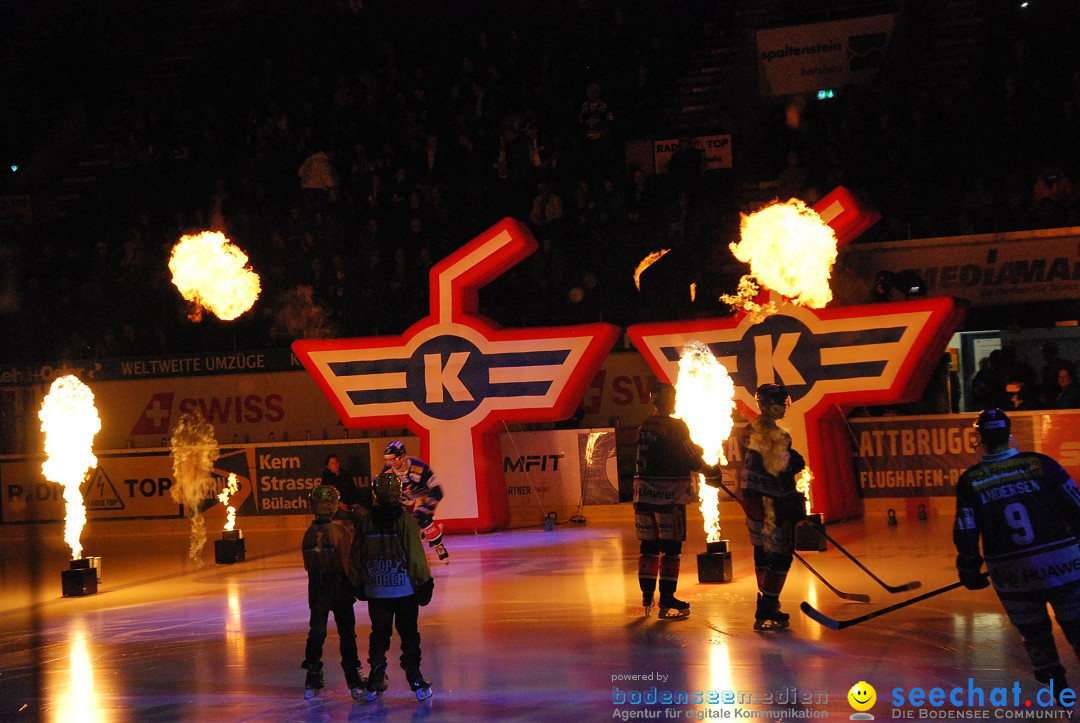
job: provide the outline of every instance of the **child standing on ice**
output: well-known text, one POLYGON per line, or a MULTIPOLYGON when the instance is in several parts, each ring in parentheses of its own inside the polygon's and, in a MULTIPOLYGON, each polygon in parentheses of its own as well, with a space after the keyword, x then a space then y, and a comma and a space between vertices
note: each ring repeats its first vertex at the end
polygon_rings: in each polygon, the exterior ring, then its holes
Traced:
POLYGON ((401 664, 410 688, 420 702, 432 696, 431 681, 425 679, 420 671, 421 653, 418 620, 419 607, 428 605, 432 597, 434 584, 417 524, 401 505, 401 481, 393 472, 381 474, 371 483, 375 504, 371 514, 358 519, 352 558, 352 572, 359 599, 367 600, 371 626, 368 661, 371 666, 365 699, 373 703, 388 687, 386 655, 395 625, 401 639, 401 664))
POLYGON ((351 527, 332 521, 340 499, 338 490, 334 486, 319 484, 310 492, 310 502, 315 518, 306 531, 301 544, 305 568, 308 574, 308 600, 310 611, 309 630, 302 667, 306 669, 305 698, 314 698, 324 686, 322 651, 327 632, 328 616, 333 611, 338 633, 341 661, 346 681, 354 700, 360 700, 364 693, 364 681, 360 674, 355 632, 354 589, 347 573, 350 568, 349 555, 352 544, 351 527))

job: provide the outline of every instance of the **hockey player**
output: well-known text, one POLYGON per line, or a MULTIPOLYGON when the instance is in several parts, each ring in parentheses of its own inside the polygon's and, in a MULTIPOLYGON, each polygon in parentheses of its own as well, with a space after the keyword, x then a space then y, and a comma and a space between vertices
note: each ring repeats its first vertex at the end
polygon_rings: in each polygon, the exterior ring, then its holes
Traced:
POLYGON ((987 409, 979 415, 974 425, 985 454, 958 479, 954 542, 958 552, 957 567, 960 581, 969 589, 978 590, 993 585, 1010 620, 1020 632, 1037 681, 1049 685, 1054 696, 1068 685, 1054 640, 1047 604, 1052 607, 1066 639, 1080 656, 1080 544, 1076 533, 1080 528, 1080 490, 1063 467, 1047 455, 1010 448, 1011 421, 1000 409, 987 409), (984 555, 989 576, 981 571, 984 555))
POLYGON ((799 453, 791 448, 791 436, 776 423, 785 416, 789 399, 786 388, 778 384, 763 384, 757 389, 755 397, 761 414, 740 431, 738 439, 743 461, 740 477, 743 505, 752 546, 758 590, 754 629, 758 630, 788 627, 790 616, 780 610, 779 597, 792 563, 795 544, 795 530, 797 523, 806 517, 805 509, 806 499, 795 487, 795 477, 806 465, 799 453))
POLYGON ((642 423, 637 437, 637 458, 633 500, 636 535, 640 541, 639 582, 645 615, 650 614, 659 577, 659 618, 684 618, 690 616, 690 604, 675 597, 680 569, 682 544, 686 538, 686 504, 696 501, 695 471, 710 469, 702 458, 702 448, 692 442, 686 423, 671 416, 675 408, 676 390, 671 384, 660 383, 653 386, 651 397, 657 412, 642 423))
POLYGON ((437 554, 439 560, 448 564, 448 554, 444 542, 442 526, 434 521, 433 517, 438 504, 443 498, 443 491, 433 470, 424 461, 407 456, 404 442, 396 440, 388 445, 384 452, 385 466, 381 472, 391 472, 401 480, 402 502, 411 513, 418 526, 423 537, 437 554))
POLYGON ((322 652, 326 636, 329 613, 333 612, 338 633, 341 662, 347 684, 354 700, 362 700, 365 682, 360 674, 356 642, 354 604, 355 592, 347 572, 350 568, 349 555, 353 537, 352 527, 333 520, 340 498, 338 490, 334 486, 321 484, 314 487, 310 494, 310 504, 315 517, 306 531, 302 541, 302 553, 308 577, 309 628, 302 667, 306 669, 305 698, 314 698, 324 686, 322 652))
POLYGON ((402 653, 400 661, 410 688, 420 702, 432 696, 431 681, 425 679, 420 670, 421 652, 417 610, 431 601, 434 585, 417 526, 401 505, 401 481, 393 473, 382 473, 372 482, 375 504, 371 514, 362 516, 357 522, 358 529, 352 557, 352 575, 360 597, 367 600, 371 624, 368 658, 371 667, 365 698, 367 702, 376 701, 388 687, 386 655, 394 628, 399 632, 402 653))

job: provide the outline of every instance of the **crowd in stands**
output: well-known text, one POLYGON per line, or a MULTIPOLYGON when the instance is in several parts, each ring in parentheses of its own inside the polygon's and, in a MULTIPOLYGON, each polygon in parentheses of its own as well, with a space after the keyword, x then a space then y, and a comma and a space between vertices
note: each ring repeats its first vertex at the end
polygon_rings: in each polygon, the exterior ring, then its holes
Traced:
POLYGON ((727 313, 717 299, 741 274, 726 245, 737 237, 742 184, 773 181, 776 195, 796 195, 811 202, 838 184, 866 193, 885 218, 867 237, 881 240, 1065 226, 1080 223, 1080 206, 1072 180, 1080 168, 1080 60, 1074 50, 1035 42, 1016 24, 997 47, 1009 48, 974 76, 965 96, 935 98, 906 75, 890 75, 807 109, 798 128, 785 127, 783 105, 751 97, 774 122, 763 130, 755 178, 738 169, 706 172, 692 150, 672 160, 672 173, 656 175, 626 165, 623 145, 633 139, 672 137, 669 110, 678 76, 702 41, 702 18, 717 18, 717 3, 694 0, 657 4, 586 0, 484 5, 484 14, 464 0, 454 3, 250 3, 229 20, 197 55, 184 79, 140 98, 119 96, 106 136, 112 152, 88 213, 59 227, 34 221, 0 229, 0 305, 6 362, 134 356, 211 349, 285 346, 298 337, 397 334, 428 313, 428 271, 435 262, 506 215, 529 224, 541 249, 480 292, 483 312, 505 326, 609 321, 624 326, 642 320, 727 313), (263 293, 252 312, 227 325, 208 315, 196 325, 169 279, 167 256, 180 235, 219 229, 249 254, 263 293), (638 292, 632 270, 645 255, 662 247, 674 250, 638 292))
POLYGON ((975 410, 997 407, 1005 410, 1068 409, 1080 408, 1080 387, 1077 383, 1077 365, 1073 361, 1059 357, 1059 346, 1052 342, 1041 345, 1042 365, 1038 371, 1024 359, 1015 346, 1007 345, 993 351, 979 362, 979 368, 968 384, 968 409, 975 410))

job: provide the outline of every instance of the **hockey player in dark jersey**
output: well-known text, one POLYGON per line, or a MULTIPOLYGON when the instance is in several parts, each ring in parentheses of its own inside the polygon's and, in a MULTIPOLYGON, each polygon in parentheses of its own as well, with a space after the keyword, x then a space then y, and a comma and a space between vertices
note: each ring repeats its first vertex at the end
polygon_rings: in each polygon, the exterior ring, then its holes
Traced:
POLYGON ((636 536, 640 540, 639 581, 646 616, 651 610, 659 576, 659 617, 664 618, 689 617, 689 604, 675 597, 680 569, 682 544, 686 538, 686 504, 697 501, 694 472, 705 470, 716 476, 719 471, 708 466, 702 458, 702 448, 692 442, 686 423, 671 416, 675 408, 676 390, 672 385, 661 383, 652 388, 652 402, 658 412, 641 424, 637 441, 637 463, 634 481, 634 505, 636 536))
POLYGON ((382 473, 393 473, 401 480, 402 504, 409 510, 417 524, 423 538, 436 553, 439 560, 448 563, 448 553, 445 546, 442 526, 433 519, 436 508, 443 497, 443 491, 433 470, 423 461, 406 455, 406 448, 403 442, 396 440, 388 445, 384 452, 385 466, 382 473))
POLYGON ((754 555, 754 562, 758 588, 754 629, 760 629, 789 626, 789 615, 781 611, 779 599, 793 560, 796 524, 806 517, 804 496, 796 490, 795 477, 806 465, 799 453, 791 448, 791 438, 787 431, 777 425, 777 421, 785 416, 789 398, 786 388, 778 384, 763 384, 756 391, 756 400, 761 414, 740 431, 738 439, 743 461, 740 478, 743 506, 754 555))
POLYGON ((1066 639, 1080 656, 1080 544, 1076 535, 1080 527, 1080 489, 1062 466, 1046 455, 1010 448, 1011 422, 1000 409, 989 409, 979 414, 975 426, 985 453, 978 463, 967 469, 957 482, 957 505, 954 531, 959 579, 970 590, 982 589, 992 583, 1010 620, 1018 628, 1038 681, 1051 686, 1055 697, 1067 684, 1054 639, 1047 604, 1052 607, 1066 639), (981 572, 984 556, 989 576, 981 572))

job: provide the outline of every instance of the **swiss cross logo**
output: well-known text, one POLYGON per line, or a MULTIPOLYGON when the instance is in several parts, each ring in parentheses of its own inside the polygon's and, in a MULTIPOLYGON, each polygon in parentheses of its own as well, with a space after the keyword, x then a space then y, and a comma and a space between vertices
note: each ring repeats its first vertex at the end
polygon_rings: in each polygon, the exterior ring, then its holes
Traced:
POLYGON ((555 421, 569 417, 619 334, 618 327, 601 323, 580 326, 502 329, 478 314, 478 289, 529 255, 538 247, 525 226, 506 218, 437 264, 430 272, 431 313, 400 336, 333 340, 306 340, 293 343, 293 350, 349 428, 408 426, 421 440, 420 456, 428 460, 447 490, 439 509, 444 526, 452 530, 493 529, 508 523, 509 515, 497 436, 502 422, 555 421))
MULTIPOLYGON (((778 313, 754 324, 745 312, 727 318, 642 324, 631 326, 627 333, 660 380, 677 381, 679 357, 685 344, 693 340, 706 344, 733 377, 738 404, 751 418, 757 414, 754 392, 761 383, 782 383, 792 396, 792 406, 781 423, 791 434, 794 447, 804 453, 815 478, 812 489, 812 505, 828 519, 841 519, 861 512, 852 464, 849 436, 844 424, 846 412, 857 406, 895 403, 916 399, 921 393, 963 315, 950 297, 813 310, 783 302, 778 313)), ((841 244, 852 239, 876 221, 876 214, 862 212, 853 198, 839 188, 813 207, 834 229, 841 244)))
POLYGON ((169 424, 171 417, 174 400, 174 392, 163 392, 154 394, 149 401, 130 432, 130 436, 143 435, 164 435, 169 433, 170 429, 169 424))

